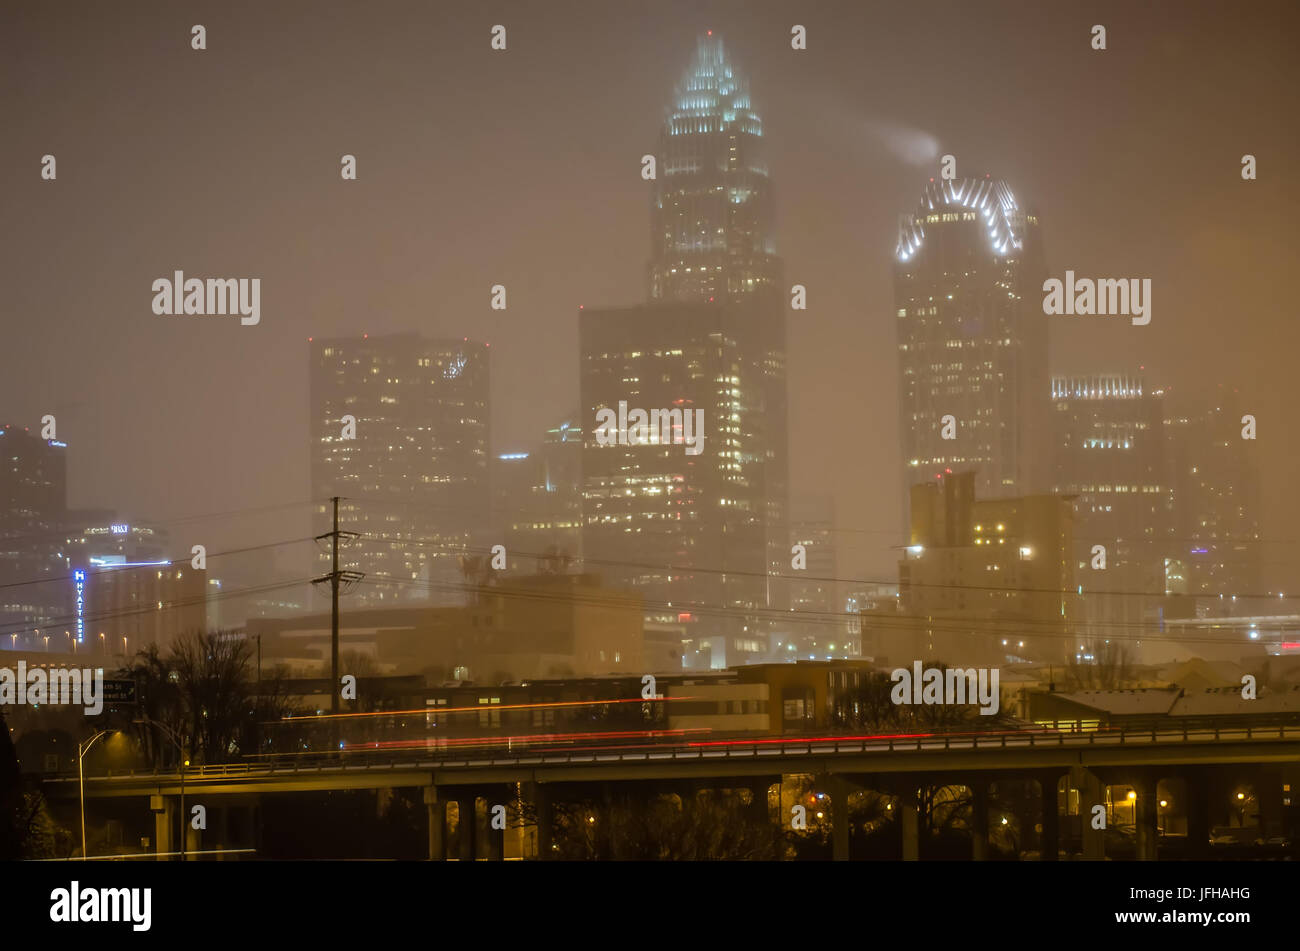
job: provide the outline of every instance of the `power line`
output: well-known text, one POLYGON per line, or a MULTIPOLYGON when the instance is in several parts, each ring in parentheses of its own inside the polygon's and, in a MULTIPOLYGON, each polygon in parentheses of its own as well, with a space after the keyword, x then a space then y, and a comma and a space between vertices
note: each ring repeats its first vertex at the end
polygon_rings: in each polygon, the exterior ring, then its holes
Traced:
MULTIPOLYGON (((890 581, 768 573, 764 572, 679 565, 587 558, 574 560, 591 565, 669 572, 678 575, 701 574, 722 575, 791 582, 797 584, 818 583, 832 583, 850 586, 894 586, 923 589, 1033 594, 1076 597, 1098 597, 1102 596, 1156 598, 1165 597, 1163 593, 1150 591, 1086 590, 1046 588, 1016 588, 992 585, 967 585, 909 582, 904 586, 896 579, 890 581)), ((442 542, 396 536, 396 540, 415 546, 447 548, 446 554, 490 554, 492 549, 479 546, 452 546, 442 542)), ((1252 598, 1290 601, 1299 598, 1300 594, 1279 596, 1268 594, 1235 594, 1238 599, 1252 598)), ((554 553, 516 552, 513 557, 545 558, 554 553)), ((395 537, 382 533, 361 533, 362 538, 386 539, 395 537)), ((1220 595, 1204 593, 1195 597, 1215 598, 1220 595)))
MULTIPOLYGON (((321 500, 309 499, 309 500, 232 510, 224 512, 201 514, 158 520, 153 519, 143 520, 137 524, 150 528, 227 517, 237 517, 317 504, 321 500)), ((75 535, 82 529, 74 529, 70 525, 64 529, 23 535, 10 534, 0 535, 0 541, 12 541, 36 539, 66 539, 71 535, 75 535)))
MULTIPOLYGON (((287 540, 205 554, 206 559, 220 558, 225 556, 307 542, 313 540, 310 536, 287 540)), ((58 582, 66 583, 69 579, 67 575, 62 574, 45 578, 0 584, 0 589, 58 582)), ((134 564, 119 565, 108 564, 95 568, 85 569, 89 575, 97 575, 134 567, 160 567, 164 565, 146 565, 134 564)), ((168 561, 167 565, 174 565, 176 561, 168 561)), ((177 560, 184 562, 183 558, 177 560)))
MULTIPOLYGON (((1084 622, 1082 629, 1076 621, 1070 630, 1034 630, 1042 627, 1057 628, 1056 622, 1045 619, 996 618, 899 614, 864 614, 784 611, 767 608, 730 608, 686 601, 662 602, 641 598, 644 614, 656 610, 759 621, 841 626, 853 622, 915 635, 925 633, 922 629, 951 634, 979 634, 983 636, 1067 641, 1108 639, 1124 641, 1163 638, 1192 643, 1241 644, 1241 637, 1182 634, 1173 635, 1139 622, 1084 622), (1133 634, 1117 633, 1114 628, 1136 628, 1133 634), (991 629, 972 632, 971 626, 991 629), (1095 633, 1089 632, 1090 627, 1098 628, 1095 633)), ((523 600, 549 601, 607 607, 619 596, 586 596, 571 592, 544 592, 518 588, 464 585, 447 582, 394 579, 383 581, 366 579, 363 583, 378 586, 384 584, 465 592, 473 591, 523 600)))
MULTIPOLYGON (((86 624, 101 623, 113 620, 207 605, 215 601, 219 601, 282 589, 296 587, 309 583, 310 577, 292 580, 223 590, 215 595, 206 593, 201 597, 194 597, 163 603, 163 607, 144 607, 105 612, 84 616, 80 619, 86 624)), ((44 627, 57 628, 76 623, 77 615, 62 615, 52 617, 34 626, 28 621, 0 625, 0 636, 8 636, 16 633, 22 635, 44 627)))

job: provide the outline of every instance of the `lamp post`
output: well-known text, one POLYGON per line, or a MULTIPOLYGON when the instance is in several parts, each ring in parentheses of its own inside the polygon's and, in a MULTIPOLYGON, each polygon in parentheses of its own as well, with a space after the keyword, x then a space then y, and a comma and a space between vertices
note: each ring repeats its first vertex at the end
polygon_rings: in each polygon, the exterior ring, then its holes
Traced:
POLYGON ((88 740, 78 745, 79 788, 80 794, 80 810, 82 853, 82 861, 87 858, 84 807, 84 755, 99 738, 108 734, 118 732, 114 730, 101 730, 88 740))
POLYGON ((182 862, 186 861, 186 838, 188 822, 188 818, 185 812, 185 768, 187 762, 182 743, 178 735, 173 729, 162 723, 146 717, 142 717, 132 721, 139 725, 147 724, 152 725, 162 730, 177 747, 180 755, 180 794, 181 836, 180 849, 182 862))

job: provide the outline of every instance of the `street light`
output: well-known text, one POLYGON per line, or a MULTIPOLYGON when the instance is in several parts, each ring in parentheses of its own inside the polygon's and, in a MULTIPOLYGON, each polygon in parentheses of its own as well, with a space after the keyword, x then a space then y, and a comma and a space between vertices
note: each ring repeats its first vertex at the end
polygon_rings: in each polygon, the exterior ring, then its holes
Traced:
POLYGON ((85 827, 84 804, 84 773, 83 764, 84 756, 99 737, 119 731, 113 730, 102 730, 88 740, 78 745, 78 758, 79 776, 82 858, 83 862, 87 858, 85 827))
POLYGON ((182 743, 176 732, 171 728, 164 724, 146 717, 139 717, 132 722, 139 725, 149 724, 157 727, 165 733, 177 747, 180 755, 180 802, 181 824, 181 862, 186 861, 186 839, 188 824, 188 818, 185 812, 185 768, 187 762, 182 743))

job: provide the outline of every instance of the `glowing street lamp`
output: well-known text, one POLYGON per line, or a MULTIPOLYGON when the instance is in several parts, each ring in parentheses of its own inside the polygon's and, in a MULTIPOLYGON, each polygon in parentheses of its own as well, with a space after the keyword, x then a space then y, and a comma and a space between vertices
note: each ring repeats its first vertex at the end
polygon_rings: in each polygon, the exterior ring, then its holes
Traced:
POLYGON ((78 758, 79 780, 82 858, 83 862, 87 857, 86 846, 84 803, 84 755, 100 737, 117 732, 116 730, 104 730, 97 733, 88 740, 78 745, 78 758))

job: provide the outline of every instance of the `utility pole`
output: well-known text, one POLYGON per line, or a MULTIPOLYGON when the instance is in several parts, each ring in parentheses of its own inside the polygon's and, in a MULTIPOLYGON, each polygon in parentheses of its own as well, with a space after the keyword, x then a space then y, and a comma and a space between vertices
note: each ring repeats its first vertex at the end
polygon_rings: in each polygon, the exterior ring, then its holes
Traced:
MULTIPOLYGON (((339 604, 340 582, 358 582, 364 575, 360 572, 339 570, 339 542, 342 537, 358 537, 358 533, 339 531, 339 496, 331 498, 332 506, 332 531, 316 537, 317 541, 329 538, 331 542, 331 571, 328 575, 315 579, 314 583, 329 582, 331 587, 331 659, 330 676, 331 714, 336 716, 340 713, 339 652, 339 604)), ((334 723, 337 732, 337 719, 334 723)))
POLYGON ((338 509, 339 497, 335 496, 332 500, 333 516, 331 590, 332 605, 331 612, 331 693, 332 701, 331 712, 336 716, 339 712, 339 612, 338 509))

